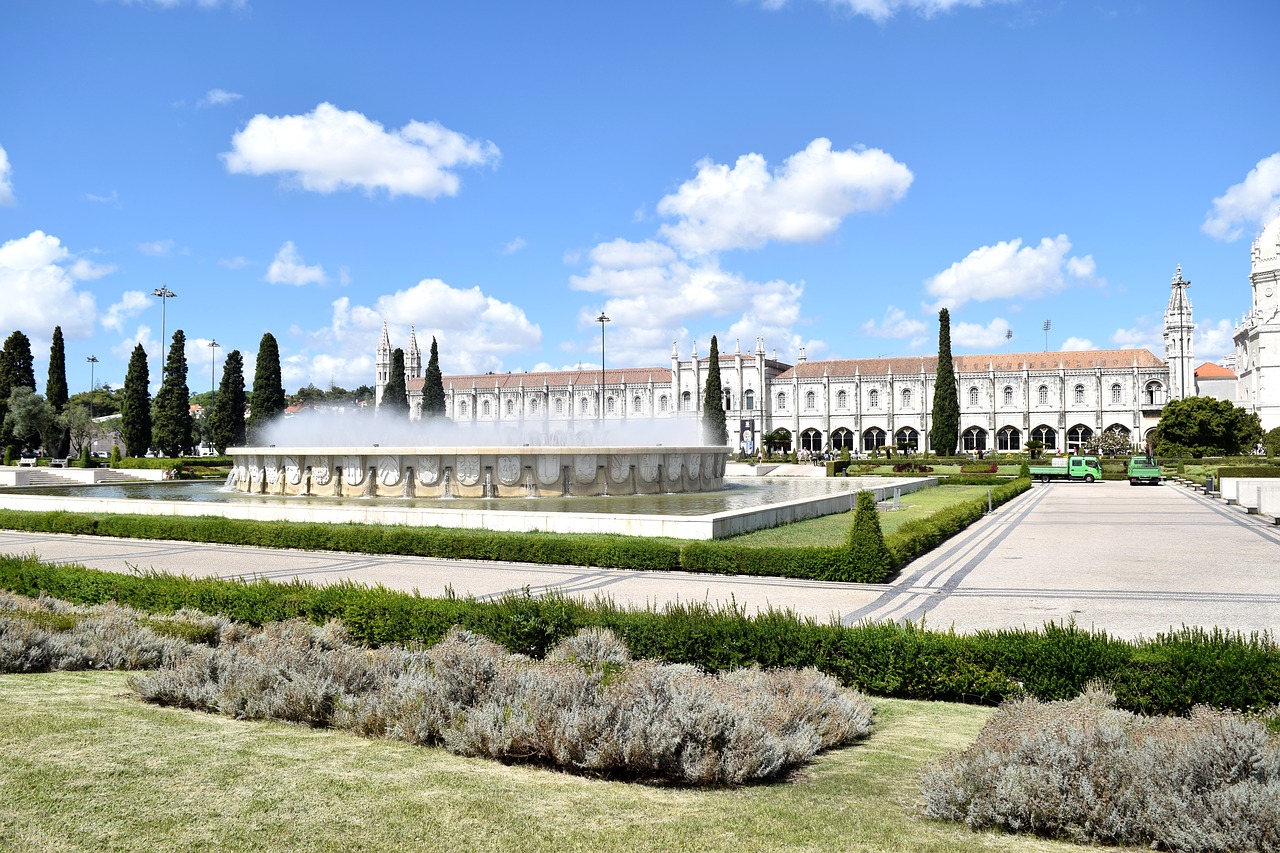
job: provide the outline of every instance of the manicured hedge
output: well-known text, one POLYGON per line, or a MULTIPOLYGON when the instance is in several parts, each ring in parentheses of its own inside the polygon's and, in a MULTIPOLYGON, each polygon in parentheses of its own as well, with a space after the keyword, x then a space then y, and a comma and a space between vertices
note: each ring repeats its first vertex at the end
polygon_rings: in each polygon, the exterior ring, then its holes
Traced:
POLYGON ((177 457, 173 458, 131 457, 124 457, 112 466, 121 469, 171 469, 179 466, 224 467, 232 465, 231 457, 224 456, 220 457, 177 457))
MULTIPOLYGON (((980 518, 988 509, 985 497, 948 508, 885 537, 895 562, 887 573, 882 566, 862 566, 847 546, 750 548, 724 541, 680 542, 618 535, 491 531, 450 528, 241 520, 212 516, 184 517, 0 510, 0 529, 144 539, 162 539, 248 546, 548 564, 665 571, 686 571, 874 583, 885 582, 893 571, 980 518)), ((1030 480, 1005 481, 993 491, 993 505, 1003 504, 1030 487, 1030 480)))
POLYGON ((784 610, 748 615, 743 607, 682 604, 636 611, 605 604, 588 605, 556 596, 533 597, 527 592, 488 602, 449 597, 436 599, 347 583, 318 587, 298 582, 285 584, 100 572, 73 565, 44 565, 35 557, 0 557, 0 587, 31 597, 43 593, 78 603, 95 604, 113 600, 148 612, 167 613, 186 607, 258 624, 299 616, 318 623, 339 617, 355 640, 371 644, 437 642, 453 624, 486 635, 510 649, 537 656, 582 627, 606 627, 622 637, 635 656, 695 664, 712 671, 741 666, 813 666, 851 686, 876 695, 990 704, 1024 692, 1046 700, 1074 697, 1093 679, 1111 685, 1122 708, 1147 713, 1185 713, 1198 704, 1258 711, 1280 702, 1280 648, 1270 636, 1190 629, 1131 643, 1070 624, 959 635, 914 625, 821 623, 784 610))
POLYGON ((1222 467, 1217 470, 1217 477, 1242 478, 1280 478, 1280 467, 1260 466, 1238 466, 1222 467))

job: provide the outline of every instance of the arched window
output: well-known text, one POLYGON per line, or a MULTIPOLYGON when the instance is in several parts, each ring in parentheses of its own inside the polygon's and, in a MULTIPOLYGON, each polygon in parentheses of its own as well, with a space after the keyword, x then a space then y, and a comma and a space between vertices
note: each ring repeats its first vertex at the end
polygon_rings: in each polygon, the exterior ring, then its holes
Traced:
POLYGON ((1083 384, 1077 384, 1074 388, 1074 403, 1080 405, 1085 403, 1085 389, 1083 384))
POLYGON ((845 409, 847 406, 847 392, 841 389, 837 394, 836 400, 838 409, 845 409))
POLYGON ((800 433, 800 449, 812 452, 820 452, 823 448, 822 436, 821 432, 813 428, 809 428, 800 433))
POLYGON ((868 392, 868 407, 874 409, 879 407, 879 391, 873 389, 868 392))
POLYGON ((540 402, 538 397, 532 397, 529 401, 529 406, 531 414, 538 414, 540 407, 540 402))
POLYGON ((816 395, 814 391, 811 390, 806 392, 805 397, 805 406, 806 410, 813 410, 816 406, 816 395))
POLYGON ((777 395, 777 408, 780 410, 784 410, 786 406, 786 396, 784 392, 779 392, 777 395))
POLYGON ((754 394, 753 390, 748 389, 744 392, 743 401, 744 410, 754 410, 755 406, 754 394))
POLYGON ((1042 442, 1044 449, 1049 450, 1055 450, 1057 447, 1057 437, 1056 430, 1044 425, 1035 427, 1031 432, 1031 439, 1042 442))
POLYGON ((977 387, 971 387, 968 394, 969 400, 969 406, 972 408, 979 406, 979 392, 977 387))
POLYGON ((1093 433, 1092 429, 1084 425, 1077 425, 1068 430, 1067 435, 1067 448, 1069 452, 1078 452, 1093 439, 1093 433))
POLYGON ((490 401, 486 399, 482 401, 481 408, 481 412, 482 416, 487 417, 491 414, 491 408, 490 401))
POLYGON ((589 399, 583 396, 580 400, 580 413, 584 415, 588 414, 589 408, 589 399))
POLYGON ((1014 402, 1014 390, 1012 386, 1005 385, 1003 389, 1003 404, 1006 406, 1012 406, 1014 402))
POLYGON ((723 401, 725 410, 728 411, 732 409, 732 392, 726 389, 723 393, 724 400, 723 401))
POLYGON ((912 398, 912 394, 911 389, 904 388, 901 392, 901 405, 904 410, 911 408, 912 398))
POLYGON ((1110 389, 1111 393, 1111 404, 1120 404, 1122 401, 1122 386, 1118 383, 1112 384, 1110 389))
POLYGON ((691 392, 687 391, 682 392, 682 408, 686 411, 692 411, 692 399, 691 392))
POLYGON ((611 396, 606 398, 606 412, 612 414, 615 410, 615 398, 611 396))
POLYGON ((556 416, 559 416, 563 414, 564 402, 561 398, 556 398, 554 407, 556 416))
POLYGON ((1144 393, 1145 403, 1149 406, 1163 406, 1164 402, 1164 390, 1161 383, 1153 380, 1146 384, 1144 393))
POLYGON ((830 436, 832 448, 836 450, 847 449, 854 450, 854 435, 851 430, 841 427, 833 431, 830 436))
POLYGON ((468 404, 466 400, 459 401, 459 417, 467 417, 468 413, 468 404))
POLYGON ((972 427, 964 431, 962 438, 962 446, 964 450, 968 452, 985 451, 987 448, 987 432, 979 427, 972 427))
POLYGON ((515 403, 514 399, 508 398, 505 402, 505 410, 507 415, 510 416, 514 414, 515 408, 515 403))
POLYGON ((997 449, 1001 451, 1017 451, 1021 449, 1021 435, 1019 430, 1013 427, 1004 427, 997 432, 997 449))
POLYGON ((1038 387, 1037 398, 1037 404, 1043 406, 1048 404, 1048 388, 1045 384, 1038 387))
POLYGON ((895 434, 895 443, 899 450, 914 452, 918 451, 919 439, 919 434, 917 430, 909 427, 905 427, 898 430, 895 434))
POLYGON ((877 427, 872 427, 863 432, 863 450, 869 452, 875 451, 880 447, 885 445, 886 433, 884 430, 877 427))
POLYGON ((664 413, 668 410, 668 399, 667 395, 663 394, 659 396, 659 412, 664 413))
POLYGON ((640 395, 633 396, 632 406, 632 410, 634 413, 638 413, 642 411, 642 401, 640 395))

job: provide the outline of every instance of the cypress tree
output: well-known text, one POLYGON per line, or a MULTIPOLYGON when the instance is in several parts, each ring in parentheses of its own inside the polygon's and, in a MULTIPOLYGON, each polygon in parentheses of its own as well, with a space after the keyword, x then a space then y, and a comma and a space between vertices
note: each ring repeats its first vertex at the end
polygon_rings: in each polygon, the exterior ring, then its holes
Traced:
POLYGON ((143 457, 149 449, 151 438, 151 396, 149 388, 149 368, 147 356, 143 345, 138 343, 132 352, 123 388, 121 408, 121 432, 125 447, 125 455, 129 457, 143 457))
POLYGON ((940 456, 951 456, 956 452, 959 436, 960 421, 959 402, 951 349, 949 311, 944 307, 939 314, 940 323, 938 355, 932 409, 932 424, 930 432, 930 446, 940 456))
MULTIPOLYGON (((55 326, 51 347, 45 398, 58 416, 63 415, 69 399, 66 371, 64 338, 60 326, 55 326)), ((65 458, 69 452, 70 442, 70 429, 64 426, 60 431, 56 446, 50 450, 51 455, 57 458, 65 458)))
POLYGON ((434 419, 445 416, 445 399, 442 376, 439 364, 438 348, 436 339, 433 335, 428 365, 426 369, 423 390, 422 417, 434 419))
POLYGON ((8 413, 8 403, 10 395, 15 388, 25 387, 35 391, 34 367, 29 338, 22 332, 14 331, 5 341, 0 354, 0 444, 6 445, 30 443, 31 436, 15 436, 11 427, 3 425, 8 413))
POLYGON ((250 401, 250 417, 248 425, 248 437, 251 442, 260 443, 263 438, 263 431, 268 423, 282 413, 286 406, 286 396, 282 384, 279 351, 276 340, 270 332, 263 335, 258 349, 252 395, 250 401))
POLYGON ((380 412, 384 410, 392 417, 407 417, 409 410, 405 379, 405 370, 404 351, 397 347, 392 354, 389 379, 384 389, 383 395, 379 408, 380 412))
POLYGON ((878 583, 886 579, 892 568, 892 556, 885 543, 874 497, 870 491, 863 490, 858 493, 853 523, 850 530, 848 545, 850 561, 855 575, 845 580, 878 583))
POLYGON ((192 447, 192 420, 190 412, 190 394, 187 382, 187 364, 185 356, 185 334, 180 328, 174 334, 165 366, 164 380, 155 401, 155 414, 152 426, 152 443, 159 452, 168 457, 178 457, 192 447))
POLYGON ((717 338, 713 335, 711 339, 708 372, 705 384, 702 422, 704 444, 722 446, 727 444, 728 439, 721 378, 717 338))
POLYGON ((220 383, 217 398, 214 404, 210 422, 211 440, 218 454, 224 453, 227 447, 245 445, 246 425, 244 414, 246 398, 243 373, 243 357, 239 350, 232 350, 225 359, 223 376, 220 383))

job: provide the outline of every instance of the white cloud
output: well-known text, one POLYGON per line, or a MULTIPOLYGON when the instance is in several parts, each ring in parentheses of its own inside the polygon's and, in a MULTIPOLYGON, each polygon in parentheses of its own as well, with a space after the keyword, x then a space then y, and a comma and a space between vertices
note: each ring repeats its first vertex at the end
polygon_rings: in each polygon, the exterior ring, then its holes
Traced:
POLYGON ((141 343, 150 361, 149 372, 149 379, 153 389, 160 384, 160 370, 158 362, 162 349, 160 342, 153 338, 151 328, 146 325, 139 325, 133 335, 122 340, 115 346, 111 348, 111 353, 121 360, 127 362, 137 344, 141 343))
MULTIPOLYGON (((1006 2, 1006 0, 821 0, 827 5, 838 10, 867 17, 881 24, 900 12, 912 12, 924 18, 930 18, 937 14, 947 12, 959 7, 979 8, 994 2, 1006 2)), ((760 6, 769 11, 776 11, 786 6, 789 0, 761 0, 760 6)))
POLYGON ((112 264, 99 264, 85 258, 76 258, 68 269, 69 276, 78 281, 89 281, 101 278, 116 271, 117 267, 112 264))
POLYGON ((194 6, 201 9, 212 10, 223 8, 238 10, 247 8, 248 4, 247 0, 119 0, 125 5, 153 5, 166 9, 170 9, 185 6, 194 6))
POLYGON ((1096 345, 1090 339, 1073 336, 1068 338, 1061 344, 1060 351, 1088 351, 1097 349, 1096 345))
POLYGON ((239 93, 232 92, 219 88, 210 89, 198 102, 197 106, 201 107, 226 105, 241 99, 243 95, 239 93))
POLYGON ((233 270, 237 270, 245 267, 251 262, 243 256, 237 256, 229 259, 221 259, 217 262, 222 267, 233 270))
POLYGON ((1070 284, 1103 285, 1106 281, 1095 278, 1095 265, 1091 256, 1067 257, 1072 245, 1065 234, 1052 238, 1044 237, 1036 247, 1022 246, 1022 240, 1002 241, 992 246, 982 246, 925 282, 926 292, 938 298, 930 310, 945 307, 956 309, 971 300, 984 301, 1001 298, 1035 298, 1060 291, 1070 284))
POLYGON ((95 203, 106 204, 119 208, 118 191, 113 189, 109 195, 98 195, 90 193, 86 193, 84 197, 87 200, 95 203))
POLYGON ((4 148, 0 145, 0 206, 10 206, 16 204, 16 200, 11 180, 11 167, 7 153, 4 148))
POLYGON ((1162 321, 1158 323, 1147 316, 1140 316, 1132 327, 1118 329, 1111 335, 1111 344, 1123 349, 1147 349, 1158 356, 1163 357, 1164 350, 1162 321))
POLYGON ((331 104, 322 102, 313 112, 303 115, 271 117, 258 113, 232 139, 232 151, 220 154, 229 172, 259 175, 278 173, 303 189, 324 193, 357 187, 370 195, 381 188, 392 196, 411 195, 429 199, 456 195, 461 183, 453 168, 495 164, 501 153, 491 141, 474 140, 434 122, 411 121, 400 129, 388 131, 359 112, 340 110, 331 104))
POLYGON ((155 257, 161 257, 170 255, 173 251, 175 244, 173 240, 168 239, 140 243, 137 247, 139 252, 145 255, 155 257))
POLYGON ((1224 194, 1213 199, 1213 208, 1206 216, 1202 229, 1206 234, 1225 241, 1232 241, 1241 236, 1246 225, 1258 230, 1280 215, 1280 151, 1259 161, 1242 182, 1229 187, 1224 194))
POLYGON ((286 241, 277 253, 269 267, 264 279, 270 283, 300 286, 315 283, 324 284, 328 279, 321 265, 306 266, 292 241, 286 241))
POLYGON ((106 313, 100 320, 103 327, 122 333, 124 321, 136 316, 146 309, 150 303, 147 294, 142 291, 125 291, 121 296, 120 300, 109 307, 106 313))
POLYGON ((979 324, 962 322, 953 325, 951 329, 951 338, 954 345, 958 347, 975 349, 992 350, 1005 347, 1008 342, 1007 334, 1011 326, 1005 319, 997 317, 985 326, 979 324))
POLYGON ((881 321, 869 320, 862 325, 861 330, 867 336, 902 339, 907 338, 915 338, 924 334, 927 329, 925 322, 908 318, 904 311, 890 304, 887 308, 881 321))
POLYGON ((909 169, 879 149, 833 151, 829 140, 820 137, 789 158, 772 174, 763 156, 753 153, 740 156, 733 167, 706 160, 699 162, 697 175, 658 203, 658 213, 678 220, 660 227, 661 233, 673 245, 687 254, 702 254, 731 249, 761 247, 770 241, 813 242, 833 233, 850 213, 886 208, 902 198, 914 179, 909 169))
POLYGON ((1234 326, 1231 320, 1218 320, 1204 319, 1196 322, 1193 339, 1194 353, 1197 364, 1206 361, 1216 361, 1226 354, 1234 352, 1234 326))
POLYGON ((76 290, 76 279, 72 271, 77 261, 57 238, 37 230, 25 237, 11 240, 0 246, 0 292, 5 296, 0 302, 0 329, 50 329, 60 324, 68 338, 88 337, 92 334, 96 311, 94 294, 76 290))
POLYGON ((527 244, 523 237, 517 236, 505 245, 503 249, 503 254, 508 255, 513 254, 524 248, 527 244))

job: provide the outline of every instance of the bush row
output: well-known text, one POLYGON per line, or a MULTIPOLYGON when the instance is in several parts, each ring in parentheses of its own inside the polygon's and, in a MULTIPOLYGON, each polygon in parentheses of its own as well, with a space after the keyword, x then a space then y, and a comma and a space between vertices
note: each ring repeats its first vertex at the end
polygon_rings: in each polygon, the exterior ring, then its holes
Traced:
MULTIPOLYGON (((173 540, 253 546, 465 559, 666 571, 687 571, 875 583, 884 582, 894 569, 977 520, 986 509, 986 499, 971 502, 914 523, 914 529, 931 531, 926 549, 915 544, 920 534, 916 531, 895 548, 896 534, 885 538, 894 554, 901 556, 893 566, 861 565, 857 555, 846 547, 750 548, 719 541, 685 543, 628 536, 473 530, 451 528, 255 521, 209 516, 181 517, 0 510, 0 528, 39 532, 173 540), (957 526, 956 517, 968 520, 957 526)), ((995 504, 1006 502, 1030 486, 1029 480, 1004 482, 994 496, 995 504)))
POLYGON ((1225 466, 1218 469, 1217 473, 1218 477, 1245 478, 1280 478, 1280 467, 1250 465, 1248 466, 1225 466))
POLYGON ((389 643, 437 643, 454 624, 489 637, 511 650, 539 658, 562 639, 586 627, 609 628, 639 657, 694 664, 712 671, 745 666, 817 668, 849 686, 875 695, 991 704, 1026 693, 1044 700, 1071 698, 1095 679, 1110 686, 1122 708, 1145 713, 1186 713, 1199 704, 1242 710, 1260 710, 1280 702, 1280 647, 1271 636, 1189 628, 1131 643, 1070 624, 960 635, 926 629, 923 625, 822 623, 777 609, 749 615, 743 607, 687 603, 643 610, 622 609, 603 599, 590 604, 557 596, 534 597, 525 592, 486 602, 450 597, 436 599, 347 583, 316 587, 297 582, 287 584, 100 572, 73 565, 42 565, 36 557, 0 557, 0 587, 27 596, 45 594, 87 605, 114 601, 153 613, 171 613, 186 607, 257 625, 297 617, 319 624, 340 618, 354 640, 376 646, 389 643))
POLYGON ((172 458, 130 457, 124 457, 113 463, 112 467, 123 469, 170 469, 181 466, 223 467, 232 465, 231 457, 176 457, 172 458))

